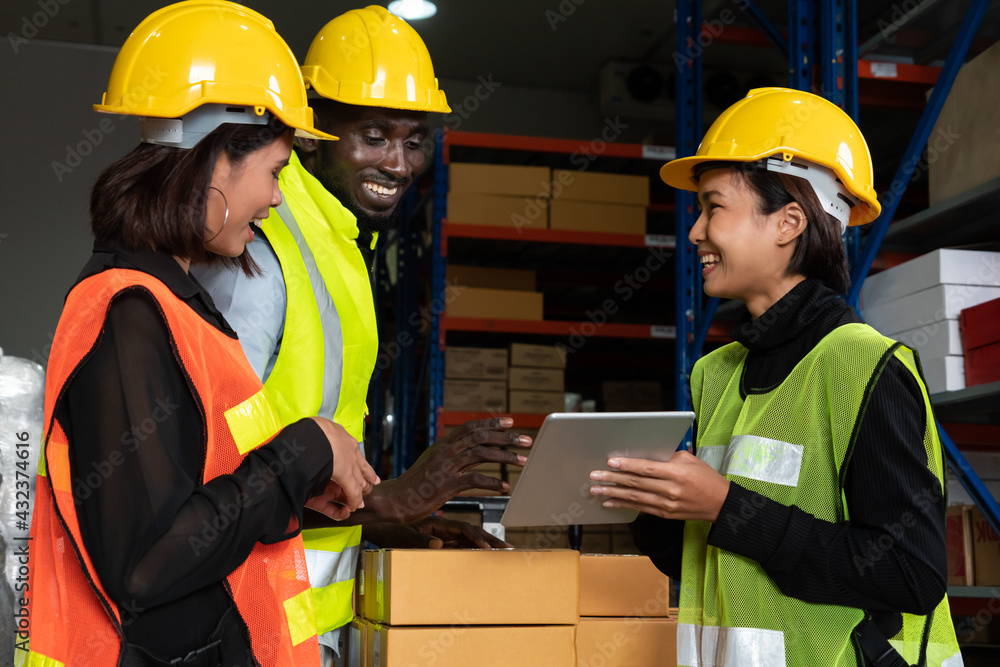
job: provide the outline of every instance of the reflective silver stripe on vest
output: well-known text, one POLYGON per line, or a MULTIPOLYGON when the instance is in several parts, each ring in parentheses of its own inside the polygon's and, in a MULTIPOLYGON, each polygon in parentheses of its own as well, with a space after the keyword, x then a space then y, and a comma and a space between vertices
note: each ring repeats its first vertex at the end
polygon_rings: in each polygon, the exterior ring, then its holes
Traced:
POLYGON ((697 457, 717 471, 720 471, 726 452, 726 446, 699 446, 697 449, 697 457))
POLYGON ((698 626, 690 624, 678 624, 677 635, 677 667, 781 667, 786 665, 784 635, 781 631, 751 628, 698 626))
MULTIPOLYGON (((339 401, 343 371, 343 338, 339 315, 332 297, 328 291, 314 256, 303 235, 287 202, 283 201, 276 210, 296 243, 305 265, 319 312, 323 333, 324 351, 323 398, 318 415, 333 420, 339 401)), ((290 295, 287 300, 291 302, 290 295)))
POLYGON ((731 437, 720 472, 724 474, 737 475, 770 483, 796 487, 802 463, 803 446, 753 435, 740 435, 731 437))
POLYGON ((957 653, 949 658, 945 660, 941 663, 941 667, 964 667, 964 662, 961 653, 957 653))
POLYGON ((335 552, 305 549, 306 561, 311 587, 321 587, 354 579, 357 561, 360 550, 360 545, 346 548, 343 552, 335 552))

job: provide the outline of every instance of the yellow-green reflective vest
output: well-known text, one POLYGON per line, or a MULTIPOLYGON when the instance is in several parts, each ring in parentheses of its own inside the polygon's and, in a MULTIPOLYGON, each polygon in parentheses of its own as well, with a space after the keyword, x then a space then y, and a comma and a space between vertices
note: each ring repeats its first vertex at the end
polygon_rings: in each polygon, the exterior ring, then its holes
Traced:
MULTIPOLYGON (((325 390, 337 395, 334 419, 362 445, 367 391, 376 360, 378 340, 369 273, 356 243, 358 229, 355 217, 306 170, 293 152, 288 166, 282 170, 280 180, 283 202, 261 225, 281 265, 287 295, 284 329, 280 350, 265 384, 285 424, 319 413, 325 390), (324 378, 327 355, 341 355, 343 368, 339 378, 324 378)), ((352 604, 354 577, 361 536, 361 526, 307 530, 302 532, 320 635, 349 623, 353 617, 352 604)))
MULTIPOLYGON (((927 418, 924 440, 929 469, 937 476, 944 494, 944 460, 929 400, 912 352, 863 324, 847 324, 832 331, 802 360, 779 386, 765 393, 740 397, 740 385, 747 348, 736 342, 723 347, 697 361, 691 379, 693 404, 698 419, 697 456, 732 481, 784 505, 796 506, 822 520, 836 523, 850 519, 840 480, 840 472, 854 435, 854 427, 868 397, 867 391, 892 357, 900 360, 918 381, 923 394, 927 418)), ((678 666, 770 667, 811 665, 854 667, 861 665, 851 632, 865 616, 862 610, 843 606, 814 604, 783 595, 757 561, 706 544, 710 522, 688 520, 685 525, 678 633, 678 666)), ((926 624, 930 618, 926 666, 954 667, 962 664, 946 595, 930 617, 903 614, 902 630, 889 640, 908 664, 917 664, 926 624)))

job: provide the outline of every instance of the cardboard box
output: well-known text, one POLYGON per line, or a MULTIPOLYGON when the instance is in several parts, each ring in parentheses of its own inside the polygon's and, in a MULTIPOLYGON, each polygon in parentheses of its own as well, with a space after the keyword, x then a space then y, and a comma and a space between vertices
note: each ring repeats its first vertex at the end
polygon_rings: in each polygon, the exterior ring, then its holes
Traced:
POLYGON ((963 341, 959 325, 959 320, 949 319, 923 325, 917 328, 894 334, 890 337, 905 344, 919 353, 922 360, 948 356, 957 356, 965 354, 962 345, 963 341))
POLYGON ((447 222, 455 224, 498 226, 516 229, 548 229, 549 205, 548 200, 540 197, 524 197, 472 194, 449 193, 447 197, 447 222))
POLYGON ((448 411, 491 412, 501 413, 506 411, 506 383, 501 381, 483 380, 463 380, 445 379, 443 390, 443 408, 448 411))
POLYGON ((506 349, 462 347, 447 346, 445 350, 445 377, 452 379, 485 379, 497 381, 505 381, 507 376, 507 357, 508 353, 506 349))
POLYGON ((564 411, 565 400, 563 392, 535 391, 511 390, 509 394, 509 407, 511 413, 547 414, 564 411))
POLYGON ((582 539, 580 550, 582 559, 584 554, 612 554, 612 539, 610 530, 603 529, 598 525, 597 527, 588 525, 583 527, 582 539))
POLYGON ((413 667, 417 665, 431 665, 439 667, 576 667, 576 627, 570 625, 465 627, 460 613, 444 627, 405 627, 382 625, 374 627, 370 633, 371 667, 413 667))
POLYGON ((640 552, 636 546, 632 537, 631 532, 627 531, 612 531, 612 549, 614 554, 627 554, 640 555, 640 552))
POLYGON ((579 553, 568 550, 531 551, 507 550, 463 550, 404 549, 379 551, 377 555, 375 589, 378 602, 375 620, 392 625, 449 625, 458 622, 464 626, 518 624, 523 625, 576 624, 579 617, 579 553))
POLYGON ((561 369, 554 369, 519 367, 510 367, 508 371, 508 389, 515 390, 548 391, 565 392, 565 372, 561 369))
POLYGON ((521 291, 466 287, 459 290, 446 305, 446 314, 450 317, 526 320, 539 321, 543 319, 543 293, 521 291))
POLYGON ((562 230, 627 234, 646 234, 647 206, 572 201, 561 199, 554 199, 549 206, 549 228, 562 230))
POLYGON ((602 386, 602 397, 605 402, 633 402, 639 404, 662 404, 662 383, 654 381, 603 381, 602 386))
POLYGON ((995 343, 967 351, 964 358, 965 386, 971 386, 1000 381, 1000 343, 995 343))
POLYGON ((508 269, 457 265, 448 263, 446 269, 446 282, 461 287, 477 287, 497 289, 507 289, 532 292, 536 290, 536 272, 528 270, 508 269))
MULTIPOLYGON (((966 491, 956 476, 949 470, 947 474, 948 486, 948 500, 949 506, 960 505, 971 505, 975 503, 966 491)), ((984 485, 989 493, 995 498, 1000 498, 1000 480, 982 480, 984 485)), ((969 452, 963 452, 964 456, 969 456, 969 452)))
POLYGON ((946 284, 940 285, 866 308, 862 308, 862 317, 874 328, 887 336, 923 326, 928 323, 958 318, 962 310, 1000 297, 1000 287, 946 284))
POLYGON ((669 600, 669 578, 658 570, 648 557, 635 555, 582 555, 580 559, 580 616, 663 617, 668 616, 669 600))
MULTIPOLYGON (((962 506, 948 506, 946 516, 946 538, 948 573, 947 586, 974 586, 973 548, 971 515, 973 507, 966 505, 962 506)), ((583 569, 581 561, 581 573, 583 569)), ((581 585, 581 596, 583 589, 581 585)))
POLYGON ((472 163, 460 163, 454 162, 449 165, 448 187, 450 193, 506 195, 549 196, 551 171, 548 167, 532 166, 520 166, 472 163))
POLYGON ((619 665, 624 666, 676 666, 677 620, 665 618, 581 618, 576 637, 577 665, 584 667, 619 665))
POLYGON ((350 623, 348 632, 347 649, 347 659, 346 664, 350 667, 367 667, 367 623, 362 620, 356 619, 350 623))
POLYGON ((964 356, 948 356, 933 359, 921 360, 921 365, 924 372, 924 377, 929 393, 934 394, 947 391, 955 391, 965 388, 966 384, 965 379, 964 356))
POLYGON ((539 527, 511 529, 506 531, 506 541, 520 549, 570 549, 567 528, 563 526, 543 526, 539 527))
POLYGON ((662 403, 635 402, 627 401, 607 401, 603 403, 603 412, 652 412, 665 410, 662 403))
POLYGON ((997 93, 1000 89, 1000 43, 993 45, 961 67, 928 140, 928 178, 930 205, 937 204, 1000 175, 1000 106, 997 93))
POLYGON ((520 344, 522 343, 511 343, 510 348, 510 367, 531 367, 566 368, 565 350, 555 346, 520 344))
POLYGON ((952 249, 939 249, 873 275, 866 278, 861 290, 860 301, 862 310, 943 284, 1000 287, 1000 253, 984 251, 952 249))
POLYGON ((552 175, 552 199, 634 205, 648 207, 650 201, 649 190, 649 177, 641 176, 567 170, 553 170, 552 175))
POLYGON ((364 599, 363 616, 366 620, 370 620, 375 619, 378 613, 378 591, 375 586, 377 570, 376 571, 377 564, 378 550, 366 550, 363 554, 363 564, 366 587, 364 599))
POLYGON ((975 579, 975 586, 993 586, 1000 585, 1000 539, 985 517, 975 506, 971 513, 975 579))
POLYGON ((995 299, 963 310, 959 317, 962 334, 962 338, 964 349, 973 349, 1000 342, 1000 299, 995 299))

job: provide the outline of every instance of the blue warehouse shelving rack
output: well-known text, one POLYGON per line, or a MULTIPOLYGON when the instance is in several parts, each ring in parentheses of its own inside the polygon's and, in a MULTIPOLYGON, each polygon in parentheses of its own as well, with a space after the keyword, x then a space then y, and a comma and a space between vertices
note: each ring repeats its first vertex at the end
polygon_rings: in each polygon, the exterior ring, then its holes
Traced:
MULTIPOLYGON (((758 46, 772 45, 789 58, 789 86, 821 93, 857 120, 859 106, 878 105, 923 108, 922 116, 892 183, 907 184, 988 5, 988 0, 972 0, 943 68, 895 63, 887 77, 885 64, 858 59, 857 0, 788 0, 789 30, 779 30, 752 0, 745 0, 738 5, 756 29, 733 26, 714 36, 714 42, 758 46), (933 85, 934 91, 925 104, 924 91, 933 85)), ((425 363, 429 370, 428 443, 438 437, 444 426, 458 424, 480 415, 443 411, 444 343, 450 331, 503 332, 554 336, 569 334, 571 322, 508 322, 448 318, 444 312, 445 274, 449 238, 504 239, 510 230, 448 224, 446 203, 449 151, 453 146, 475 146, 487 149, 572 153, 579 150, 582 142, 446 131, 436 148, 433 179, 433 255, 430 259, 432 308, 431 331, 425 363)), ((899 190, 864 237, 852 228, 846 238, 853 283, 847 300, 856 307, 863 279, 878 262, 883 239, 887 249, 925 252, 941 245, 977 241, 991 230, 989 216, 1000 202, 1000 179, 889 226, 903 197, 899 190), (957 214, 967 221, 959 230, 945 221, 957 214)), ((712 324, 718 300, 703 298, 696 254, 684 241, 675 248, 674 320, 672 326, 619 325, 604 332, 616 337, 664 337, 673 341, 675 361, 674 390, 677 409, 689 409, 688 376, 706 340, 725 340, 726 328, 712 324)), ((995 529, 1000 533, 1000 508, 971 469, 949 433, 968 446, 995 450, 1000 440, 1000 382, 931 396, 938 416, 946 425, 939 428, 949 465, 995 529)), ((700 1, 677 0, 675 36, 678 53, 685 57, 676 80, 676 156, 693 155, 702 136, 701 48, 685 48, 705 44, 700 1)), ((623 245, 647 242, 628 236, 521 230, 517 240, 545 243, 623 245)), ((675 239, 685 240, 696 217, 693 194, 680 192, 675 195, 675 239)), ((953 611, 972 614, 983 605, 975 599, 991 595, 975 588, 952 589, 953 611)), ((608 150, 622 157, 666 160, 673 154, 644 155, 642 146, 608 144, 608 150)), ((518 423, 526 427, 538 426, 541 417, 519 416, 518 423)))

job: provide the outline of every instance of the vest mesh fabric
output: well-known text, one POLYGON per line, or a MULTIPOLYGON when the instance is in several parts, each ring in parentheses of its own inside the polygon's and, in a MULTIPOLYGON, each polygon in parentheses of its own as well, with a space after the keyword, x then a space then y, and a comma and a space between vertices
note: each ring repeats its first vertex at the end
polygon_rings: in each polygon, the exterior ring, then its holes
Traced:
MULTIPOLYGON (((79 283, 69 296, 55 336, 47 373, 45 412, 49 429, 39 473, 39 499, 32 527, 33 545, 39 557, 31 573, 32 655, 23 658, 28 665, 48 658, 68 665, 115 664, 122 640, 120 618, 99 581, 82 541, 72 495, 67 439, 55 417, 58 403, 74 371, 97 342, 112 297, 126 289, 145 289, 153 295, 163 314, 180 361, 205 416, 206 434, 203 482, 233 471, 243 460, 233 433, 233 419, 278 424, 272 415, 244 411, 235 418, 228 414, 251 402, 255 410, 270 409, 267 401, 258 400, 263 389, 237 342, 210 326, 155 278, 137 271, 114 269, 93 276, 79 283), (45 492, 51 484, 54 506, 45 492)), ((272 545, 256 544, 249 557, 226 578, 238 610, 249 629, 253 653, 263 667, 318 665, 319 655, 315 634, 292 636, 284 606, 309 588, 300 536, 272 545)), ((263 445, 276 433, 272 431, 251 446, 263 445)))
MULTIPOLYGON (((851 446, 853 434, 870 389, 891 356, 913 360, 913 356, 864 324, 849 324, 837 328, 814 348, 778 387, 741 398, 740 385, 747 349, 738 343, 729 344, 698 361, 692 374, 692 397, 698 418, 697 455, 734 482, 783 505, 794 505, 821 520, 837 523, 848 518, 839 476, 851 446)), ((757 561, 707 545, 709 522, 689 521, 685 524, 682 589, 680 598, 679 665, 857 665, 851 631, 865 617, 862 609, 809 603, 783 595, 757 561)), ((927 618, 904 614, 903 629, 897 637, 905 660, 916 663, 927 618)), ((959 651, 944 598, 944 615, 935 614, 930 638, 946 659, 959 651)), ((932 471, 943 481, 942 457, 925 389, 928 421, 924 443, 932 471)), ((737 532, 750 516, 735 516, 730 519, 737 532)))
MULTIPOLYGON (((367 392, 377 356, 378 337, 368 272, 355 242, 358 232, 355 218, 306 170, 294 154, 280 176, 284 203, 263 222, 264 230, 281 265, 286 291, 285 334, 275 364, 265 383, 276 402, 284 424, 318 412, 325 399, 324 386, 339 387, 333 419, 361 443, 363 436, 367 392), (341 377, 324 379, 325 354, 340 354, 341 377), (336 338, 339 349, 330 349, 326 337, 336 338)), ((353 581, 362 527, 312 529, 303 532, 303 538, 316 572, 330 573, 324 577, 313 576, 318 635, 346 625, 353 617, 353 581)))

